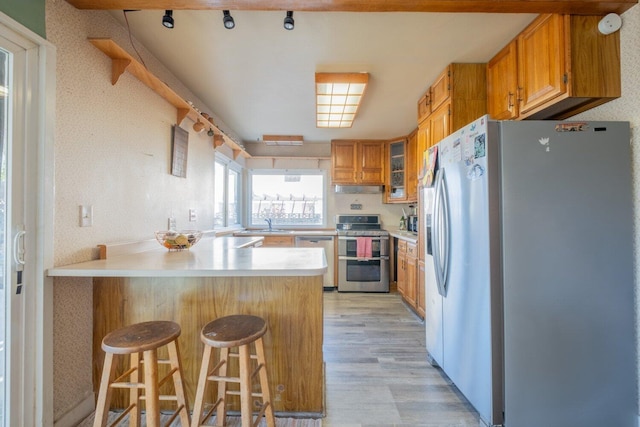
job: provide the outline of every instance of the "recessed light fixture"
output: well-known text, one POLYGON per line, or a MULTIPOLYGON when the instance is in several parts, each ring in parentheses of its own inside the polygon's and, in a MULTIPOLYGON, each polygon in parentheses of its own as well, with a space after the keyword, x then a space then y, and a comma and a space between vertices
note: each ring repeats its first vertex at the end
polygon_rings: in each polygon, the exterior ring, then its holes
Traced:
POLYGON ((295 23, 293 17, 293 11, 287 11, 286 14, 283 25, 286 30, 293 30, 294 28, 295 23))
POLYGON ((262 140, 265 145, 274 146, 299 146, 303 145, 303 136, 299 135, 263 135, 262 140))
POLYGON ((346 128, 351 127, 368 83, 368 73, 364 72, 360 73, 315 73, 316 89, 316 126, 320 128, 346 128))
POLYGON ((174 28, 174 20, 172 15, 173 11, 171 10, 165 10, 165 14, 162 19, 162 23, 164 27, 171 29, 174 28))
POLYGON ((223 10, 223 23, 225 28, 228 29, 233 29, 235 26, 235 22, 233 18, 230 14, 230 10, 223 10))

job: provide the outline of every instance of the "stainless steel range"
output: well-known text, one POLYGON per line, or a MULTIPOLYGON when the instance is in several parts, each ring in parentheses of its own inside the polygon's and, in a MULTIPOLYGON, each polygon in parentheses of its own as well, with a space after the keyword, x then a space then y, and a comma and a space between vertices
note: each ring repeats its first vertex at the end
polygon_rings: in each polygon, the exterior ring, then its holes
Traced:
POLYGON ((389 233, 381 228, 379 215, 345 215, 336 215, 335 219, 338 237, 338 291, 347 292, 389 292, 389 233))

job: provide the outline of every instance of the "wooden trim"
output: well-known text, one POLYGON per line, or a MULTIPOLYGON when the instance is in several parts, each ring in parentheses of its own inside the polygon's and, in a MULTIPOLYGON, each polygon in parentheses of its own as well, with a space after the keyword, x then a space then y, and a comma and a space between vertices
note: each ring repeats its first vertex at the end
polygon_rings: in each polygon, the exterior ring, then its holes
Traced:
POLYGON ((507 0, 502 1, 488 0, 346 0, 296 0, 183 0, 67 0, 67 2, 80 9, 123 10, 127 9, 190 10, 283 10, 323 12, 332 11, 365 12, 459 12, 482 13, 562 13, 587 15, 591 14, 602 15, 611 12, 622 13, 638 3, 637 0, 507 0))
POLYGON ((90 38, 89 41, 106 55, 112 59, 112 85, 115 85, 122 74, 127 71, 171 104, 177 109, 177 122, 178 126, 186 116, 195 122, 200 121, 206 124, 206 127, 214 130, 214 148, 220 145, 217 141, 221 138, 222 142, 230 146, 233 151, 234 160, 241 155, 246 158, 251 157, 249 153, 224 133, 181 97, 121 47, 112 40, 105 38, 90 38))

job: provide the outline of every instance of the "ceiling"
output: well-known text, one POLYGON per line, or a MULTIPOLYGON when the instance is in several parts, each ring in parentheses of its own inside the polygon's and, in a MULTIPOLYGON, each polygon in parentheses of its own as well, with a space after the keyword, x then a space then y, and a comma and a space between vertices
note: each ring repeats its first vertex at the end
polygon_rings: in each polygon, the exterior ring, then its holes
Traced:
MULTIPOLYGON (((381 12, 377 13, 347 12, 294 12, 295 29, 289 32, 283 28, 284 11, 231 11, 237 27, 229 31, 223 27, 221 10, 177 10, 173 12, 176 28, 168 29, 161 25, 163 10, 126 12, 132 34, 195 94, 244 142, 256 142, 263 134, 302 135, 306 143, 355 138, 387 139, 408 134, 417 126, 417 101, 437 75, 451 62, 486 62, 536 16, 531 14, 436 13, 381 12), (315 127, 315 72, 366 72, 370 74, 369 86, 353 126, 347 129, 323 129, 315 127)), ((123 11, 112 11, 113 16, 126 26, 123 11)))

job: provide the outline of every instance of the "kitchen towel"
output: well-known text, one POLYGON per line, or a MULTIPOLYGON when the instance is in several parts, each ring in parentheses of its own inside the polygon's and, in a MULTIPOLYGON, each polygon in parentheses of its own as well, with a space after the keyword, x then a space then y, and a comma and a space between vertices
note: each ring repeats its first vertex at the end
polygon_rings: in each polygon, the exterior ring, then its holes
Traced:
POLYGON ((356 254, 358 258, 372 258, 372 237, 356 237, 356 254))

